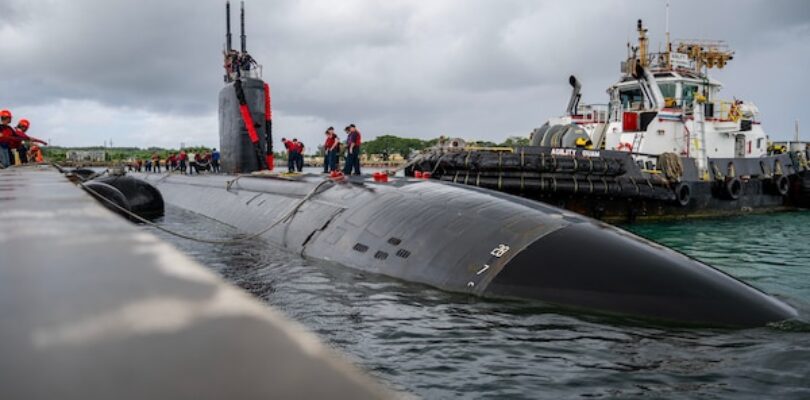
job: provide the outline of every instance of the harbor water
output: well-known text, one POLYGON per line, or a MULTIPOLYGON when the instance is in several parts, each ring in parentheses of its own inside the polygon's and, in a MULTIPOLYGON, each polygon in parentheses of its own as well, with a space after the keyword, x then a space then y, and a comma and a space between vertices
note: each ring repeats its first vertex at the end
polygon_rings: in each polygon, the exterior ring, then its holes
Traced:
MULTIPOLYGON (((145 226, 232 282, 294 318, 374 376, 396 390, 431 399, 530 398, 708 398, 810 398, 810 259, 810 211, 697 221, 632 225, 627 229, 688 254, 779 297, 799 309, 800 321, 753 329, 735 330, 676 327, 613 317, 575 313, 540 303, 487 301, 379 276, 370 275, 340 266, 301 258, 259 240, 227 245, 212 245, 186 241, 145 226)), ((202 237, 228 238, 238 234, 232 228, 178 208, 168 207, 161 224, 173 230, 202 237)))

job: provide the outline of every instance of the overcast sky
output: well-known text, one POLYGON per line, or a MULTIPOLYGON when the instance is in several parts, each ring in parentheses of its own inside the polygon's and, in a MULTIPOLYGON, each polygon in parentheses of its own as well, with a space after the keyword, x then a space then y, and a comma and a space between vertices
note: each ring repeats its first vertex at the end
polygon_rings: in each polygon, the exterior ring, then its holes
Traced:
MULTIPOLYGON (((635 38, 635 21, 641 17, 649 27, 653 49, 664 41, 665 0, 609 1, 412 0, 408 1, 247 0, 248 49, 264 67, 264 76, 273 89, 275 137, 296 136, 315 147, 326 127, 357 123, 366 139, 382 134, 429 138, 443 135, 499 141, 509 136, 525 135, 549 117, 563 113, 570 92, 566 77, 575 73, 584 84, 583 103, 607 103, 606 88, 619 77, 619 63, 625 58, 627 41, 635 38)), ((176 147, 180 144, 218 146, 216 110, 218 92, 222 85, 221 51, 224 43, 224 1, 196 0, 169 1, 63 0, 0 0, 0 106, 32 121, 31 134, 64 146, 99 145, 111 138, 115 145, 176 147)), ((801 119, 805 139, 810 140, 810 78, 810 0, 740 1, 671 1, 670 24, 673 38, 725 39, 737 53, 729 66, 713 75, 725 84, 725 98, 746 98, 759 106, 764 128, 774 139, 791 137, 795 118, 801 119)), ((234 44, 238 46, 238 1, 233 3, 234 44)))

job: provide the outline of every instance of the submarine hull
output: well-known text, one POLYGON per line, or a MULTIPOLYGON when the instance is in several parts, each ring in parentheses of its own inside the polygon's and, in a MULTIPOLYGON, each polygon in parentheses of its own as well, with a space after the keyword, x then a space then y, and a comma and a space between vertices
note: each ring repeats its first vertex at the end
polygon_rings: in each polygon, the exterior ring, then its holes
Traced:
MULTIPOLYGON (((562 209, 502 193, 435 181, 400 179, 385 184, 359 180, 325 184, 290 218, 262 235, 265 240, 306 257, 334 262, 351 268, 432 286, 444 290, 491 298, 534 299, 563 306, 681 323, 716 326, 755 326, 796 317, 793 308, 705 264, 621 230, 562 209)), ((238 228, 247 234, 261 231, 286 214, 323 181, 311 176, 297 181, 215 175, 191 177, 174 175, 164 178, 144 176, 160 189, 166 202, 238 228)))

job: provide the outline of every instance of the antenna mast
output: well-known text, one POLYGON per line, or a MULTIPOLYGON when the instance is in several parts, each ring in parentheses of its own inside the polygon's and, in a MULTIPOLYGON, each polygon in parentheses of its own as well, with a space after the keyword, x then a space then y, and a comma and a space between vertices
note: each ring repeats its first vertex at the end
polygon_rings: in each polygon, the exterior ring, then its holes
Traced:
POLYGON ((229 53, 232 49, 232 41, 231 28, 230 7, 230 3, 228 0, 226 3, 226 49, 229 53))
POLYGON ((666 60, 667 68, 670 69, 672 68, 671 59, 671 53, 672 49, 670 37, 669 15, 670 7, 669 1, 666 1, 666 21, 665 25, 666 29, 666 50, 665 48, 666 56, 666 60))
POLYGON ((244 1, 241 1, 241 12, 240 16, 241 28, 241 52, 244 53, 246 52, 246 37, 245 32, 244 5, 244 1))

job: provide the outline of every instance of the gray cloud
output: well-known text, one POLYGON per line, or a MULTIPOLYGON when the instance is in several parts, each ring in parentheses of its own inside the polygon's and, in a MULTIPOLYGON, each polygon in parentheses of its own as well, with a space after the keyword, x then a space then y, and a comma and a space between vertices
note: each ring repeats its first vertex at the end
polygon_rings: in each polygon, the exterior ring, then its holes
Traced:
MULTIPOLYGON (((635 19, 642 18, 649 24, 653 48, 663 41, 665 1, 585 1, 549 2, 448 0, 436 2, 285 0, 269 2, 248 1, 248 49, 264 66, 265 78, 271 83, 279 119, 278 126, 313 142, 321 139, 316 124, 361 123, 367 136, 385 133, 432 137, 442 133, 477 138, 501 139, 509 135, 526 134, 546 118, 561 113, 568 96, 567 76, 573 72, 585 83, 584 102, 606 102, 605 89, 619 76, 618 67, 626 52, 626 40, 635 38, 635 19)), ((221 83, 221 52, 224 39, 224 2, 183 0, 170 2, 4 0, 0 20, 0 105, 43 113, 68 101, 91 101, 109 112, 143 111, 157 120, 174 122, 149 124, 150 138, 169 136, 215 143, 215 126, 199 128, 200 121, 211 121, 221 83)), ((762 111, 765 127, 776 137, 786 137, 794 118, 804 117, 808 81, 803 70, 810 60, 810 2, 780 0, 776 1, 672 1, 671 22, 673 36, 724 39, 738 52, 735 60, 716 76, 727 85, 726 97, 737 96, 755 101, 762 111)), ((143 126, 112 121, 105 129, 143 146, 136 131, 143 126)), ((234 43, 238 46, 238 4, 234 4, 234 43)))

